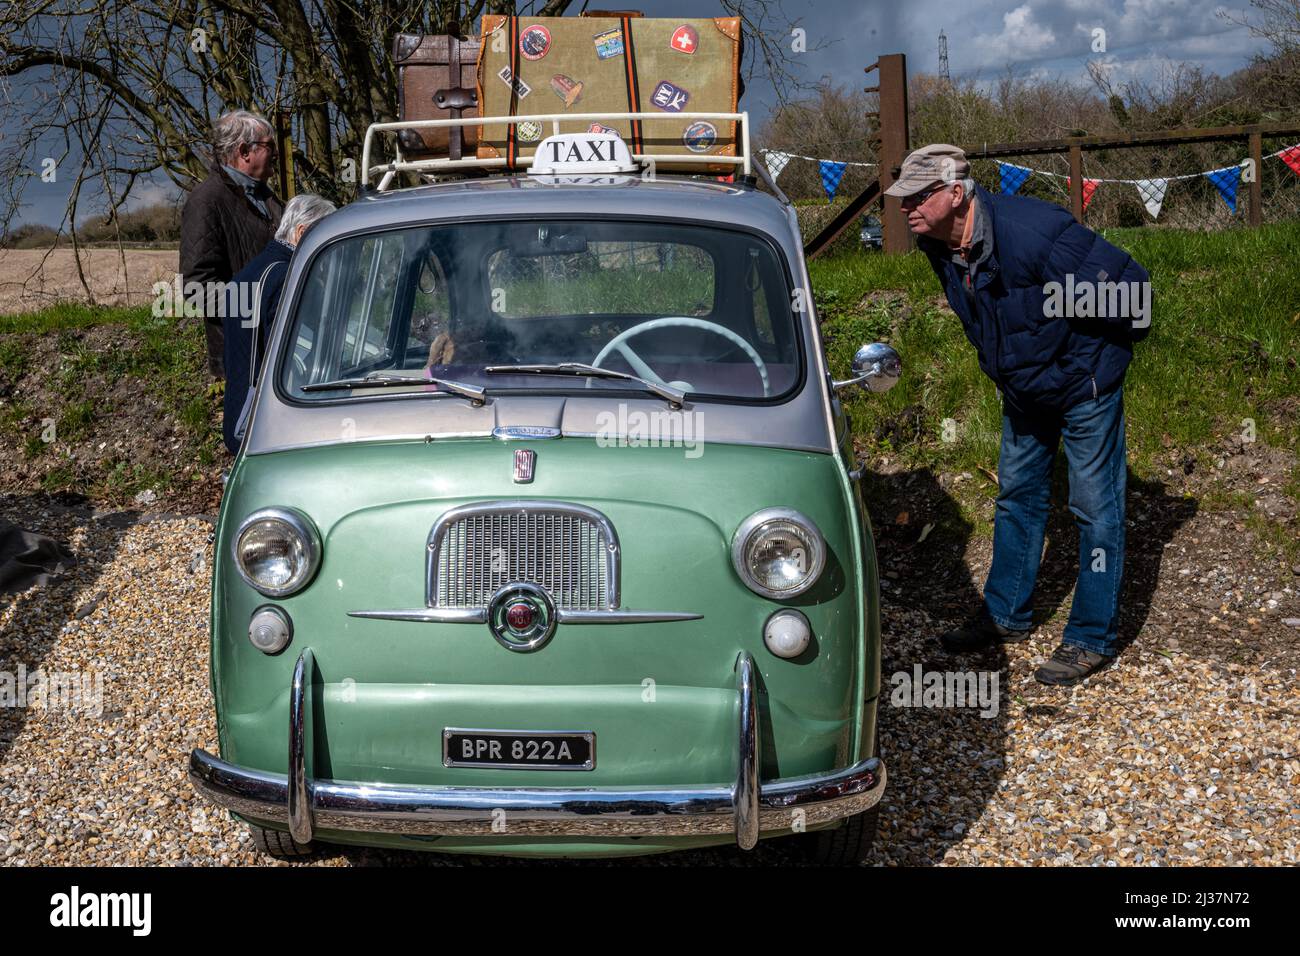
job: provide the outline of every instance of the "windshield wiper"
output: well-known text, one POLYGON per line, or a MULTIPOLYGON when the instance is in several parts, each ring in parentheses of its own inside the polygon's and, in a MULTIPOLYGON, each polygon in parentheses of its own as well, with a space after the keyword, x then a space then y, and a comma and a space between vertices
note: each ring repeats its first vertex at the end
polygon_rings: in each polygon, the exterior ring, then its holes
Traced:
POLYGON ((484 405, 486 389, 475 386, 439 378, 412 378, 390 375, 378 375, 356 378, 347 378, 305 385, 300 388, 305 392, 321 391, 348 388, 352 389, 385 387, 402 385, 413 386, 433 384, 447 392, 468 399, 476 406, 484 405))
POLYGON ((567 362, 554 364, 490 366, 484 368, 484 373, 529 374, 544 374, 565 375, 623 380, 634 382, 642 386, 646 390, 664 399, 674 408, 681 408, 686 396, 686 392, 668 385, 659 383, 631 374, 577 362, 567 362))

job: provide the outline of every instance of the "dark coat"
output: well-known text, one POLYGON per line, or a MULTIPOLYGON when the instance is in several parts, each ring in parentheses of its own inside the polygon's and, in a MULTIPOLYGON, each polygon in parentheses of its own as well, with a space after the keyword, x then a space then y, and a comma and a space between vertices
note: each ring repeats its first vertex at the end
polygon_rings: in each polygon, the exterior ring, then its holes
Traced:
MULTIPOLYGON (((243 190, 218 164, 213 164, 207 178, 192 191, 183 207, 181 220, 180 269, 183 283, 227 282, 263 249, 273 237, 283 211, 283 204, 268 188, 265 202, 272 216, 268 219, 248 199, 243 190)), ((204 323, 210 372, 219 379, 223 375, 222 319, 218 316, 207 316, 204 323)))
POLYGON ((1007 404, 1024 414, 1056 413, 1121 387, 1132 353, 1132 343, 1146 332, 1133 327, 1132 316, 1076 317, 1049 315, 1050 284, 1149 282, 1149 273, 1129 255, 1079 223, 1061 206, 1027 197, 995 195, 978 186, 975 193, 993 239, 992 256, 977 269, 973 298, 963 288, 965 273, 933 242, 922 243, 950 304, 962 322, 965 334, 977 351, 980 367, 999 387, 1007 404))
POLYGON ((226 373, 223 422, 223 435, 227 448, 236 455, 243 438, 235 432, 249 391, 264 363, 264 353, 286 278, 293 248, 273 238, 261 252, 233 277, 224 322, 224 358, 226 373), (239 294, 240 287, 253 290, 258 302, 258 322, 255 328, 252 323, 253 311, 247 305, 254 297, 248 293, 239 294), (252 352, 254 340, 257 344, 257 361, 254 367, 252 352))

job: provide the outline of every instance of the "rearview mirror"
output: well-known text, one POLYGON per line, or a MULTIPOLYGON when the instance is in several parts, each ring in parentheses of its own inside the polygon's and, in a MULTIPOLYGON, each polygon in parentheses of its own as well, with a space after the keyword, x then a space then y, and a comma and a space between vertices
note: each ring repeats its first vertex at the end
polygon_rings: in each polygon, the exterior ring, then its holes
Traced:
POLYGON ((529 239, 511 242, 510 247, 511 253, 516 256, 531 257, 554 255, 569 255, 587 252, 588 242, 584 231, 560 232, 552 225, 540 225, 529 239))
POLYGON ((871 392, 882 393, 887 391, 895 385, 901 376, 901 358, 895 349, 888 345, 879 342, 862 346, 854 356, 851 364, 853 378, 832 383, 836 390, 855 385, 864 384, 871 392))

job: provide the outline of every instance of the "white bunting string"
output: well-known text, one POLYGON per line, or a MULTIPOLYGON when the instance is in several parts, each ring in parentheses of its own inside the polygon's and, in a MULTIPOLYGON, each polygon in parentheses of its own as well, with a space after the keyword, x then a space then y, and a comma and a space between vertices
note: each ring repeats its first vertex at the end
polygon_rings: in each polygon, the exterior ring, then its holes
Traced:
MULTIPOLYGON (((1159 218, 1169 183, 1207 178, 1219 188, 1229 206, 1235 210, 1236 176, 1224 178, 1219 175, 1246 168, 1251 160, 1245 159, 1238 164, 1200 172, 1147 179, 1118 179, 1085 177, 1085 208, 1093 190, 1102 184, 1123 184, 1135 187, 1147 211, 1155 219, 1159 218)), ((796 159, 818 163, 825 179, 826 164, 842 167, 879 167, 878 163, 824 160, 819 158, 769 149, 760 149, 759 154, 763 156, 774 182, 792 159, 796 159)), ((1010 166, 1027 174, 1013 185, 1017 193, 1024 181, 1035 175, 1048 178, 1057 189, 1061 189, 1060 182, 1068 182, 1070 177, 1066 174, 1005 163, 997 161, 1000 168, 1010 166)), ((1264 159, 1281 159, 1300 176, 1300 171, 1295 158, 1300 148, 1298 144, 1269 153, 1264 159)), ((970 159, 981 159, 977 154, 970 159)), ((833 189, 828 189, 828 195, 833 194, 833 189)))
MULTIPOLYGON (((1164 177, 1160 180, 1117 179, 1086 177, 1099 184, 1120 184, 1131 185, 1141 190, 1141 185, 1161 181, 1167 184, 1171 182, 1191 180, 1233 169, 1233 165, 1200 172, 1164 177)), ((767 149, 762 149, 758 152, 765 157, 769 169, 775 178, 791 159, 797 159, 819 163, 825 161, 820 158, 767 149)), ((1069 179, 1068 175, 1046 170, 1023 167, 1033 174, 1061 180, 1069 179)), ((878 163, 824 160, 832 162, 842 162, 844 166, 861 167, 878 167, 878 163)), ((1280 158, 1291 149, 1296 149, 1300 144, 1296 146, 1287 147, 1269 154, 1265 159, 1280 158)), ((973 160, 983 158, 975 155, 968 158, 973 160)), ((1244 166, 1248 160, 1244 160, 1237 166, 1244 166)))
MULTIPOLYGON (((796 154, 767 149, 762 149, 758 152, 765 157, 777 156, 784 157, 785 161, 780 164, 782 169, 791 158, 820 163, 824 160, 815 157, 796 154)), ((856 167, 875 167, 880 165, 876 163, 843 161, 842 165, 856 167)), ((772 171, 772 162, 768 161, 768 168, 772 171)), ((777 175, 774 170, 773 175, 777 175)))
MULTIPOLYGON (((1163 177, 1162 182, 1166 183, 1178 181, 1191 180, 1227 171, 1238 167, 1245 166, 1248 160, 1243 160, 1234 166, 1222 167, 1201 172, 1163 177)), ((1099 184, 1121 184, 1132 185, 1141 189, 1141 184, 1154 182, 1158 180, 1115 179, 1086 177, 1099 184)), ((1021 167, 1028 169, 1034 174, 1064 180, 1070 179, 1068 175, 1046 170, 1035 169, 1028 167, 1021 167)), ((1290 149, 1296 147, 1286 147, 1263 157, 1266 159, 1279 158, 1290 149)), ((969 158, 978 159, 982 157, 975 156, 969 158)))

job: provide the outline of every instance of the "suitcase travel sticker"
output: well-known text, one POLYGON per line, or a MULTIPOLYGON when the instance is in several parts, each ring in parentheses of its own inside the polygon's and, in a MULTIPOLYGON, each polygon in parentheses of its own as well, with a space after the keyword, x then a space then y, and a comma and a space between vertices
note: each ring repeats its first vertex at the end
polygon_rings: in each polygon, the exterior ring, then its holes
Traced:
MULTIPOLYGON (((673 172, 723 174, 736 171, 731 164, 688 162, 686 156, 735 156, 737 129, 735 121, 700 120, 689 113, 736 113, 740 84, 740 22, 735 18, 511 17, 493 14, 482 17, 479 52, 480 115, 576 114, 587 118, 559 122, 559 133, 616 132, 634 153, 655 157, 658 170, 673 172), (636 111, 648 117, 634 122, 617 115, 636 111)), ((479 129, 478 158, 504 158, 520 169, 538 141, 531 126, 521 123, 512 132, 506 123, 486 123, 479 129)), ((543 120, 541 134, 549 136, 553 123, 543 120)))
POLYGON ((604 60, 619 56, 624 53, 624 47, 623 36, 621 27, 596 34, 594 38, 597 55, 599 59, 604 60))

